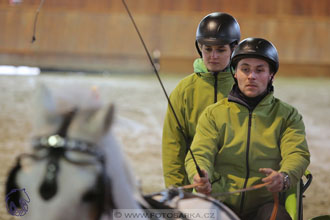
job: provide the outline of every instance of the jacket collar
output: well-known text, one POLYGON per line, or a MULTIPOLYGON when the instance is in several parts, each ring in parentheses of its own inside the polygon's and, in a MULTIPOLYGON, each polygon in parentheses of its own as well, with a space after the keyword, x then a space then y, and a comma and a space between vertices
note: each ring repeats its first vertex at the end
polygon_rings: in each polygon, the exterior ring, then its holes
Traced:
MULTIPOLYGON (((209 72, 204 63, 202 58, 198 58, 193 62, 194 71, 198 76, 207 80, 211 80, 210 79, 214 80, 214 74, 213 72, 209 72)), ((219 72, 218 76, 218 80, 230 77, 232 77, 232 75, 229 68, 226 68, 226 70, 222 72, 219 72)))
POLYGON ((274 97, 273 96, 273 87, 269 88, 266 93, 265 93, 254 98, 250 98, 245 96, 239 89, 236 83, 234 85, 231 91, 228 96, 228 101, 237 103, 242 105, 248 108, 250 110, 248 111, 253 111, 258 105, 260 106, 267 105, 271 103, 274 97))

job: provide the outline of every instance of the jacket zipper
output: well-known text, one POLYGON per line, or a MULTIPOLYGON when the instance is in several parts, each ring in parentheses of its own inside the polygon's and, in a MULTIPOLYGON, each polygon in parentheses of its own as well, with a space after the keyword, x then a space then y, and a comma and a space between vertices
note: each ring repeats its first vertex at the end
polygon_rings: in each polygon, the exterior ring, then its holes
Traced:
MULTIPOLYGON (((247 142, 246 159, 246 175, 243 188, 246 188, 249 176, 249 159, 248 161, 249 155, 250 142, 251 130, 252 112, 252 110, 249 110, 249 114, 248 129, 247 142)), ((243 209, 245 196, 245 192, 243 192, 242 195, 240 207, 240 213, 242 213, 243 209)))
POLYGON ((217 94, 218 80, 217 81, 218 77, 218 73, 220 72, 214 72, 214 77, 215 81, 214 86, 214 103, 218 102, 217 101, 217 94))

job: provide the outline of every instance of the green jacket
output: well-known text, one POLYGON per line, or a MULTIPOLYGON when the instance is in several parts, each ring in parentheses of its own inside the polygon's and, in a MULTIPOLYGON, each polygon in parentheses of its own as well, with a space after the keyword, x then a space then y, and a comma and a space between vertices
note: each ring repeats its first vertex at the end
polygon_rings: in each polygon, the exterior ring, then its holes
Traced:
MULTIPOLYGON (((305 136, 305 130, 301 115, 291 106, 273 97, 273 93, 270 93, 260 101, 253 111, 249 111, 247 107, 230 100, 231 96, 219 102, 208 107, 201 116, 198 124, 195 137, 191 146, 193 152, 199 166, 208 172, 212 185, 212 193, 228 192, 248 187, 253 185, 262 183, 261 179, 266 176, 258 171, 259 168, 271 168, 278 171, 288 173, 292 185, 295 185, 302 176, 310 161, 310 156, 305 136)), ((273 200, 272 194, 263 187, 262 189, 241 193, 236 193, 221 199, 239 215, 242 216, 254 211, 263 204, 273 200)), ((186 168, 190 181, 193 182, 193 177, 197 172, 190 154, 186 156, 186 168)))
MULTIPOLYGON (((169 105, 165 118, 163 131, 162 146, 163 173, 166 187, 172 186, 181 186, 189 183, 185 171, 184 162, 186 154, 194 136, 198 119, 203 110, 209 105, 214 103, 215 83, 215 77, 212 73, 208 72, 201 58, 195 60, 194 65, 194 73, 184 78, 171 93, 170 99, 185 136, 187 140, 186 141, 181 131, 172 111, 169 105)), ((219 72, 217 78, 217 88, 216 92, 218 100, 225 98, 229 93, 234 82, 230 72, 219 72)))

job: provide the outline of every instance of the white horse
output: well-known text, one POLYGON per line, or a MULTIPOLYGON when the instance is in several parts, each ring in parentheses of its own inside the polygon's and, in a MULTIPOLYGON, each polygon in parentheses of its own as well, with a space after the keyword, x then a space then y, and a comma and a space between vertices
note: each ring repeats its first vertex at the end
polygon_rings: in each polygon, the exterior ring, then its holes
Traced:
POLYGON ((98 219, 102 216, 111 216, 111 209, 140 209, 135 197, 136 192, 133 180, 121 151, 111 134, 110 129, 113 116, 113 105, 103 106, 95 90, 73 88, 56 93, 42 87, 39 91, 37 109, 38 120, 35 138, 33 140, 33 154, 23 154, 19 157, 17 165, 12 171, 7 182, 7 206, 10 214, 21 216, 27 219, 37 220, 42 219, 98 219), (23 197, 19 199, 18 191, 24 192, 23 197))
POLYGON ((150 195, 144 197, 138 192, 136 182, 115 139, 111 134, 110 129, 113 116, 113 105, 102 105, 99 95, 95 89, 74 89, 65 90, 55 95, 44 89, 39 90, 38 117, 37 132, 32 142, 33 150, 31 154, 23 154, 18 157, 16 166, 12 170, 7 181, 6 205, 10 214, 33 220, 45 219, 49 220, 120 219, 224 219, 237 220, 237 216, 229 209, 221 203, 209 197, 197 194, 186 193, 181 189, 174 188, 150 195))

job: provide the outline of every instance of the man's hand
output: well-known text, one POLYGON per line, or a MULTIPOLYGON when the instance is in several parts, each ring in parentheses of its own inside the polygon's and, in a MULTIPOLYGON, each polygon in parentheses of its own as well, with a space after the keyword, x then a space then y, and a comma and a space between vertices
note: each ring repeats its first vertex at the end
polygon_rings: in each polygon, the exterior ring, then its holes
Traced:
POLYGON ((281 192, 283 188, 284 184, 284 178, 283 174, 274 170, 270 168, 260 168, 259 171, 260 172, 266 175, 268 177, 266 177, 261 180, 265 183, 269 183, 270 184, 266 186, 269 192, 281 192))
POLYGON ((195 185, 196 184, 202 184, 199 186, 195 187, 196 191, 200 193, 202 193, 208 195, 210 194, 212 189, 211 184, 208 179, 208 174, 205 170, 201 170, 204 175, 204 177, 200 177, 199 174, 196 174, 193 179, 195 185))

